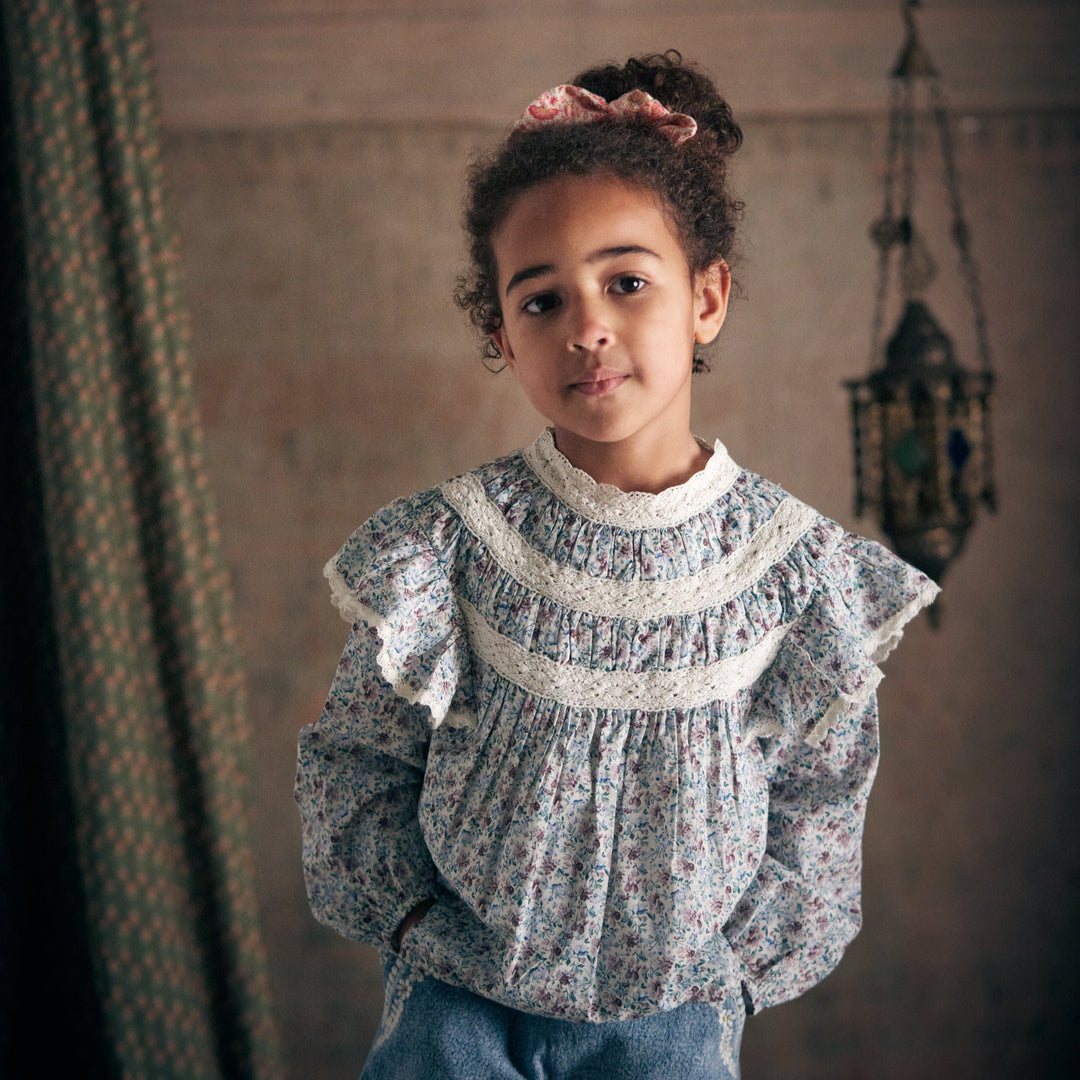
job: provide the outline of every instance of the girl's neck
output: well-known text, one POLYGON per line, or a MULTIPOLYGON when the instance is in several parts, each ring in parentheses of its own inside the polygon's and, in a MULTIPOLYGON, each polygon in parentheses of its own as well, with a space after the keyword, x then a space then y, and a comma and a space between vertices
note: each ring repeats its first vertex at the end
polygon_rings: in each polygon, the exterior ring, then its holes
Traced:
POLYGON ((645 492, 655 494, 687 481, 704 467, 713 452, 697 441, 688 430, 684 439, 673 445, 668 439, 659 447, 648 440, 630 439, 613 443, 596 442, 581 438, 561 428, 555 428, 555 446, 574 466, 583 471, 598 483, 610 485, 626 492, 645 492))

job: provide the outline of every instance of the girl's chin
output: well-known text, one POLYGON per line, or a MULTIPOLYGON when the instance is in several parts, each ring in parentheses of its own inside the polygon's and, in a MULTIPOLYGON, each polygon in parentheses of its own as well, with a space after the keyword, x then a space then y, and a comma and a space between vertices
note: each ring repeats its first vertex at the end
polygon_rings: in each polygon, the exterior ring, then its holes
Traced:
POLYGON ((561 450, 567 447, 584 445, 598 447, 612 447, 633 438, 639 429, 614 423, 578 424, 568 427, 552 422, 556 446, 561 450))

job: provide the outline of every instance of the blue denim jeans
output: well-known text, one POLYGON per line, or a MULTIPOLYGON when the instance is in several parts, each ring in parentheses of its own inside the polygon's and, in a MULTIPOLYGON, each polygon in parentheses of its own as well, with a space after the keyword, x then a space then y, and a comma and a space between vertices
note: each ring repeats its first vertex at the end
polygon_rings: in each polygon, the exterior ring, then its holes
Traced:
POLYGON ((420 973, 397 956, 384 957, 385 1004, 381 1023, 360 1080, 739 1080, 738 1056, 746 1013, 739 992, 720 1006, 695 1002, 645 1018, 596 1024, 548 1018, 520 1012, 420 973))

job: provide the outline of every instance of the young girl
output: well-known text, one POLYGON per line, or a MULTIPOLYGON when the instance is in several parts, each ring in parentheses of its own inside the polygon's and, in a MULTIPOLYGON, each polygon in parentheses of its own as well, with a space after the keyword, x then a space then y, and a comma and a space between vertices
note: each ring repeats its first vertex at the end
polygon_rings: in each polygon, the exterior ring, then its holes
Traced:
POLYGON ((353 627, 321 720, 301 732, 297 794, 304 820, 304 860, 312 909, 331 928, 382 950, 387 1001, 365 1078, 735 1078, 744 1015, 803 993, 833 968, 860 925, 860 845, 865 806, 877 760, 876 665, 937 586, 875 543, 856 537, 690 433, 690 399, 696 347, 712 341, 726 318, 736 203, 726 189, 726 164, 742 138, 728 107, 705 76, 672 53, 588 71, 539 97, 514 124, 502 149, 473 169, 467 219, 473 266, 458 298, 549 426, 530 447, 382 510, 356 532, 326 568, 336 603, 353 627))

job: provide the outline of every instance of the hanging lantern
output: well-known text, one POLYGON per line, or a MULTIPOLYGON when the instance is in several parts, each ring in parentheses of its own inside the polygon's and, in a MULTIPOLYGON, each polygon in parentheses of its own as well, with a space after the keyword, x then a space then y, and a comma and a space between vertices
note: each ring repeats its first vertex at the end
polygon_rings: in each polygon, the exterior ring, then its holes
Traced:
POLYGON ((969 249, 968 229, 962 213, 948 121, 938 74, 919 39, 912 11, 918 0, 909 0, 902 6, 908 34, 891 76, 891 99, 883 213, 870 230, 879 254, 878 283, 871 337, 871 372, 865 379, 848 381, 853 425, 857 515, 873 512, 900 555, 938 582, 962 550, 980 502, 994 509, 990 424, 993 375, 976 267, 969 249), (971 306, 981 370, 970 372, 958 362, 952 342, 921 295, 937 274, 929 249, 913 221, 916 84, 925 85, 944 163, 945 186, 952 217, 951 238, 959 253, 960 270, 971 306), (883 349, 882 331, 893 263, 898 263, 901 313, 895 329, 883 349))

